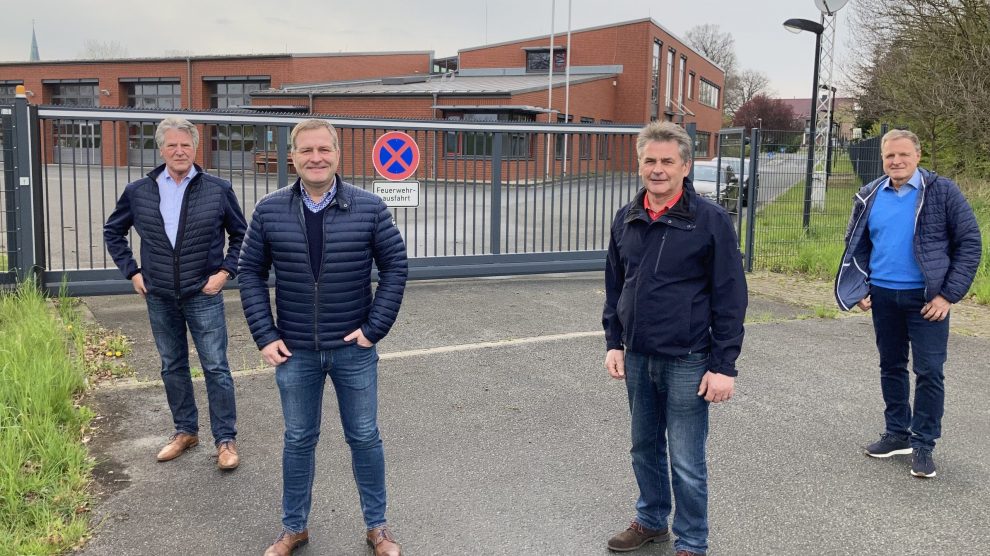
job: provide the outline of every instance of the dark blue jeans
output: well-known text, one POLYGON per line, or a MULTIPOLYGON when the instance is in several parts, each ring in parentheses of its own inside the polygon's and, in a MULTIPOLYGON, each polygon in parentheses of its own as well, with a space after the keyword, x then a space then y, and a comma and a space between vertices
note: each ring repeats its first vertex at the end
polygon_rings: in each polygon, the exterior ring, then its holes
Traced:
POLYGON ((920 312, 925 302, 923 289, 901 290, 887 289, 873 285, 871 289, 872 314, 880 360, 881 390, 886 406, 885 413, 886 433, 903 438, 910 438, 912 447, 934 448, 936 439, 941 436, 941 421, 944 409, 944 378, 943 367, 946 360, 949 329, 949 317, 942 321, 927 321, 920 312), (913 362, 913 370, 916 377, 913 413, 910 401, 910 378, 908 370, 909 348, 913 362))
POLYGON ((708 369, 708 353, 691 354, 681 357, 648 356, 627 351, 624 360, 632 428, 632 464, 640 492, 637 504, 637 522, 650 529, 666 528, 674 499, 677 507, 671 530, 676 534, 675 549, 703 553, 707 552, 708 523, 707 506, 708 500, 706 451, 709 403, 697 394, 702 377, 708 369))
POLYGON ((353 474, 359 494, 365 524, 369 530, 385 523, 386 499, 384 451, 377 424, 377 365, 379 358, 375 347, 365 348, 353 344, 337 349, 315 351, 292 348, 292 357, 276 368, 276 381, 279 389, 285 426, 283 456, 283 525, 286 530, 299 532, 306 528, 312 501, 312 488, 315 476, 315 451, 320 435, 324 387, 327 376, 331 379, 336 394, 344 436, 351 452, 353 474))
POLYGON ((212 296, 201 292, 181 302, 173 296, 146 295, 146 299, 153 336, 162 361, 161 373, 176 432, 198 434, 198 415, 191 378, 188 353, 187 327, 198 352, 206 382, 212 436, 215 444, 236 438, 236 411, 234 386, 227 358, 227 335, 222 292, 212 296))

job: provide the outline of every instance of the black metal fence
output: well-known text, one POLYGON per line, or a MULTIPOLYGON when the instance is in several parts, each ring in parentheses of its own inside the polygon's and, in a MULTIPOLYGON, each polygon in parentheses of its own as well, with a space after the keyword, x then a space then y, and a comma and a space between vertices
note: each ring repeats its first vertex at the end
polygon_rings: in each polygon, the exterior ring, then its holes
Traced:
MULTIPOLYGON (((422 278, 602 269, 612 216, 639 188, 634 140, 639 128, 626 126, 392 121, 330 118, 338 129, 341 146, 340 173, 344 180, 370 191, 377 181, 371 151, 377 138, 389 131, 404 131, 413 137, 420 150, 420 167, 409 179, 418 182, 418 204, 391 209, 408 247, 412 278, 422 278)), ((34 190, 40 200, 39 217, 13 227, 26 233, 17 245, 7 242, 6 251, 19 257, 7 266, 23 275, 28 267, 41 271, 43 284, 52 291, 65 280, 74 294, 123 293, 130 289, 105 251, 102 226, 126 184, 141 177, 160 163, 155 152, 146 147, 150 127, 165 116, 180 115, 202 126, 197 161, 225 162, 207 170, 232 182, 248 219, 258 199, 295 178, 288 156, 288 131, 304 117, 242 113, 192 112, 147 112, 132 110, 17 107, 35 127, 38 144, 32 155, 37 165, 37 179, 17 182, 17 188, 34 190), (251 130, 251 142, 213 141, 210 134, 225 126, 251 130), (20 256, 27 241, 34 258, 20 256)), ((5 163, 5 183, 21 179, 24 167, 5 163)), ((25 139, 21 128, 6 134, 5 149, 25 139)), ((24 207, 14 203, 6 203, 8 217, 24 207)), ((137 249, 140 242, 132 235, 131 244, 137 249)))

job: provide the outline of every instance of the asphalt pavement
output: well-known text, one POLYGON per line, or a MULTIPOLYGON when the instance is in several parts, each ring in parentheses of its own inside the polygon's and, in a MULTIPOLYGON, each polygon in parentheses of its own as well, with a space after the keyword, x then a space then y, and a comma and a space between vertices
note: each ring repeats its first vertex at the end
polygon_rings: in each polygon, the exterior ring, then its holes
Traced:
MULTIPOLYGON (((602 273, 412 283, 392 333, 380 343, 380 424, 386 449, 390 523, 408 555, 605 555, 605 539, 627 525, 634 512, 636 488, 629 461, 629 419, 623 383, 608 378, 602 367, 604 341, 601 333, 602 273)), ((946 374, 946 413, 936 454, 938 477, 926 481, 909 476, 910 456, 878 460, 865 457, 861 449, 883 429, 876 353, 869 317, 818 319, 809 309, 753 295, 749 313, 760 317, 747 325, 735 398, 712 408, 709 444, 711 555, 795 554, 977 554, 990 547, 990 447, 987 442, 990 420, 985 373, 990 340, 952 334, 946 374)), ((156 463, 155 456, 171 429, 144 303, 135 295, 84 299, 96 322, 123 331, 135 342, 127 361, 136 370, 136 378, 97 388, 86 402, 98 412, 92 442, 100 500, 94 507, 94 535, 82 555, 261 554, 280 529, 282 420, 272 369, 265 368, 249 336, 236 292, 226 292, 232 366, 237 390, 240 468, 227 474, 216 469, 202 380, 195 381, 201 414, 201 444, 173 462, 156 463)), ((310 524, 311 542, 298 555, 368 555, 358 501, 333 395, 327 391, 310 524)), ((672 555, 672 543, 649 545, 636 554, 672 555)))

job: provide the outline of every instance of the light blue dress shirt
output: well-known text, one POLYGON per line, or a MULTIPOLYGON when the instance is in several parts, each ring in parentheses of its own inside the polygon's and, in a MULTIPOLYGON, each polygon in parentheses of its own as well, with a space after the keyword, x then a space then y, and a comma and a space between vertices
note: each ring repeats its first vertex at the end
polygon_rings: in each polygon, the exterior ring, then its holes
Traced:
POLYGON ((179 184, 174 181, 166 168, 158 177, 157 181, 160 197, 160 209, 163 219, 166 233, 173 247, 176 246, 178 227, 185 192, 190 182, 199 173, 194 165, 184 179, 179 184))

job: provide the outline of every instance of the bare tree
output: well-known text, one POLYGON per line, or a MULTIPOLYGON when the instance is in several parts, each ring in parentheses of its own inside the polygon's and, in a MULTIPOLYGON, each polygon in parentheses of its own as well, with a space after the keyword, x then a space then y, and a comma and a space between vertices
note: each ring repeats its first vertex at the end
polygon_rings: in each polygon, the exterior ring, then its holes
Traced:
POLYGON ((721 31, 720 27, 715 24, 705 24, 692 27, 685 33, 685 37, 690 46, 719 66, 728 74, 736 68, 736 59, 734 39, 730 33, 721 31))
POLYGON ((769 77, 765 74, 756 70, 745 69, 735 74, 731 83, 727 79, 725 99, 725 114, 734 116, 739 107, 748 102, 758 95, 767 95, 771 94, 769 77))
POLYGON ((100 41, 92 39, 87 39, 84 43, 83 48, 79 55, 80 59, 109 59, 126 58, 128 54, 127 48, 117 41, 100 41))

